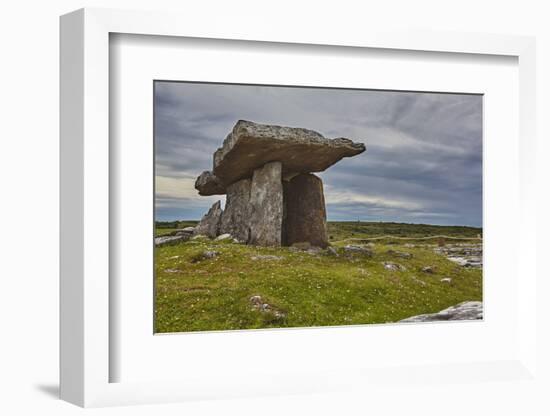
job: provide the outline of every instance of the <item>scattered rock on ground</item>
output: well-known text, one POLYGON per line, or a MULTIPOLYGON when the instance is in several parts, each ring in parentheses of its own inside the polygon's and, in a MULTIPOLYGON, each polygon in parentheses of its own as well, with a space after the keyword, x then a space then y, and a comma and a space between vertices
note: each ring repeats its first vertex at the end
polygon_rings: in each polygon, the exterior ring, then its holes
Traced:
POLYGON ((370 257, 373 255, 373 251, 369 248, 364 246, 352 245, 347 245, 345 246, 344 247, 344 252, 348 255, 362 255, 370 257))
POLYGON ((392 255, 392 256, 401 258, 408 259, 412 258, 413 256, 411 253, 394 250, 391 250, 391 249, 387 251, 387 254, 392 255))
POLYGON ((448 257, 448 259, 456 263, 461 266, 466 267, 480 268, 482 265, 482 261, 480 257, 472 257, 468 258, 460 257, 448 257))
POLYGON ((234 238, 230 235, 232 234, 224 233, 226 234, 222 234, 215 238, 215 241, 221 241, 228 240, 234 238))
POLYGON ((476 301, 466 301, 454 306, 452 306, 439 312, 431 314, 426 314, 414 316, 402 320, 399 322, 419 322, 442 321, 465 320, 478 320, 483 318, 483 307, 482 302, 476 301))
POLYGON ((397 271, 405 271, 406 269, 405 267, 397 263, 389 262, 384 262, 383 265, 386 270, 397 271))
POLYGON ((169 273, 178 273, 181 271, 177 269, 165 269, 164 272, 169 273))
POLYGON ((220 253, 216 251, 210 250, 205 250, 193 256, 191 260, 193 263, 208 259, 211 259, 217 257, 220 253))
POLYGON ((267 303, 265 303, 260 295, 253 295, 249 300, 252 305, 253 309, 261 312, 270 313, 277 318, 281 318, 286 316, 284 313, 271 305, 267 303))
POLYGON ((274 255, 254 255, 256 256, 252 256, 251 259, 256 261, 257 260, 281 260, 282 258, 282 257, 274 255))
POLYGON ((253 295, 255 296, 251 296, 249 300, 250 300, 250 302, 253 306, 257 306, 263 304, 261 296, 257 295, 253 295))
POLYGON ((412 276, 412 280, 418 284, 420 284, 422 286, 426 286, 426 282, 414 276, 412 276))
POLYGON ((338 252, 334 247, 330 246, 326 249, 327 253, 327 254, 338 257, 339 256, 338 252))
POLYGON ((442 278, 440 281, 443 283, 451 283, 452 281, 453 280, 449 277, 445 277, 447 278, 442 278))
POLYGON ((435 266, 426 266, 421 269, 422 272, 431 274, 435 273, 436 269, 435 266))

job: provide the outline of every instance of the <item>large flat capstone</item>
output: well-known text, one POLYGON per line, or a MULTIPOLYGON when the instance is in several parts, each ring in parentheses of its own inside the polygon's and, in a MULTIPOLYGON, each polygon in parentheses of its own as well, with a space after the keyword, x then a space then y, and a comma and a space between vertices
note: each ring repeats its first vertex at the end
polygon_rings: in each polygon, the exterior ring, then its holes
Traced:
POLYGON ((270 162, 277 161, 281 163, 282 174, 318 172, 323 171, 343 158, 357 155, 365 151, 365 145, 345 138, 338 138, 330 139, 312 130, 254 123, 249 121, 240 120, 236 124, 219 149, 214 153, 213 172, 208 172, 208 180, 203 182, 209 186, 197 187, 201 194, 210 195, 209 189, 221 190, 219 186, 213 186, 215 181, 227 186, 243 178, 251 177, 255 170, 270 162))

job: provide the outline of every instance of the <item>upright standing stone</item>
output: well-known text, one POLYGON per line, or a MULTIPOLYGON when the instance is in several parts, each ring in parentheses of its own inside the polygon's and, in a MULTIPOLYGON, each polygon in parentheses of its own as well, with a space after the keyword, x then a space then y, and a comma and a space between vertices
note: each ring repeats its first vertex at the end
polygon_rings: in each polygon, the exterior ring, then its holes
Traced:
POLYGON ((295 243, 300 243, 307 242, 314 246, 325 248, 328 244, 326 225, 326 214, 322 180, 318 177, 312 174, 300 174, 287 181, 283 181, 285 210, 283 229, 283 245, 291 245, 295 243))
POLYGON ((250 199, 250 234, 249 243, 254 245, 271 246, 280 246, 282 235, 283 197, 282 174, 282 166, 281 162, 271 162, 266 164, 261 168, 254 170, 251 186, 250 199))
POLYGON ((222 213, 221 205, 221 201, 216 201, 218 202, 214 203, 207 213, 203 217, 198 225, 195 229, 194 234, 197 235, 204 235, 214 239, 218 235, 222 213))
POLYGON ((235 238, 242 242, 248 242, 250 235, 250 204, 249 206, 252 179, 243 179, 227 187, 227 192, 225 208, 222 217, 220 227, 220 234, 229 233, 235 238))

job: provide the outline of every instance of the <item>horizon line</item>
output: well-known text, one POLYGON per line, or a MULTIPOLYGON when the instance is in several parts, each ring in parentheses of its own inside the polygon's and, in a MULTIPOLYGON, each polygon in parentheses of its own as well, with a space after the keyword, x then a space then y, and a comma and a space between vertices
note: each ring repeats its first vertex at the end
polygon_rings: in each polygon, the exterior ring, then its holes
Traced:
MULTIPOLYGON (((327 219, 326 222, 353 223, 359 223, 357 222, 366 223, 391 223, 396 224, 419 225, 437 226, 444 227, 461 227, 478 228, 482 229, 484 227, 481 225, 455 224, 442 224, 419 222, 412 222, 394 221, 372 220, 331 220, 327 219)), ((184 222, 191 221, 200 222, 202 219, 182 219, 166 220, 162 220, 154 219, 155 223, 158 222, 184 222)))

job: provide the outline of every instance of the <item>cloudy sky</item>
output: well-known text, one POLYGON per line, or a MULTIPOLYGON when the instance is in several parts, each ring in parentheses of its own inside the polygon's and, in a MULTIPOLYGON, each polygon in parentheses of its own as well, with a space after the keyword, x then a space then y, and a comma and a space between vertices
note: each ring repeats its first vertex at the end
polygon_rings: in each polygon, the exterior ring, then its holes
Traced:
POLYGON ((444 94, 356 90, 278 87, 170 82, 155 82, 156 220, 199 219, 218 198, 225 202, 223 196, 200 197, 194 187, 194 180, 201 172, 212 168, 212 156, 238 119, 316 130, 327 137, 346 137, 366 144, 367 150, 361 155, 344 159, 320 174, 325 185, 328 220, 356 220, 482 226, 482 97, 478 95, 444 94))

